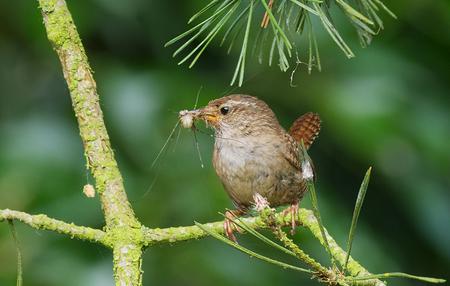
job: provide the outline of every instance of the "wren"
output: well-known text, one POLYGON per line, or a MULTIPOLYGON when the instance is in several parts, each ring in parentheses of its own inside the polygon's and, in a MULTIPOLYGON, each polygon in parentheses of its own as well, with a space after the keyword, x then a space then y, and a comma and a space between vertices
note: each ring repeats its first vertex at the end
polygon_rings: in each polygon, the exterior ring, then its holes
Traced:
POLYGON ((227 211, 224 228, 229 238, 235 240, 230 219, 234 216, 246 213, 254 202, 253 197, 257 193, 266 198, 271 207, 290 205, 289 209, 292 213, 292 227, 295 228, 295 218, 298 208, 298 204, 306 192, 306 183, 300 160, 299 147, 302 141, 306 149, 310 147, 320 130, 320 117, 314 113, 307 113, 295 120, 288 132, 280 125, 274 113, 265 102, 253 96, 236 94, 227 96, 210 101, 204 108, 180 112, 180 119, 184 127, 191 127, 194 121, 199 119, 204 121, 215 130, 215 139, 213 155, 213 166, 225 189, 237 209, 233 212, 227 211))

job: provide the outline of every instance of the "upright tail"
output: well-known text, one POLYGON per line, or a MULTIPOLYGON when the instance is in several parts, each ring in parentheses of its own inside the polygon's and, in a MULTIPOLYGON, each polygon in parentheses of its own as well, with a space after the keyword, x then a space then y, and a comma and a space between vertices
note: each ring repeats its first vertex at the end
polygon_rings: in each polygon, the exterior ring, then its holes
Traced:
POLYGON ((299 143, 303 140, 304 145, 307 150, 311 146, 315 139, 318 135, 320 131, 321 125, 321 120, 318 114, 311 112, 309 112, 296 119, 289 130, 289 134, 299 143))

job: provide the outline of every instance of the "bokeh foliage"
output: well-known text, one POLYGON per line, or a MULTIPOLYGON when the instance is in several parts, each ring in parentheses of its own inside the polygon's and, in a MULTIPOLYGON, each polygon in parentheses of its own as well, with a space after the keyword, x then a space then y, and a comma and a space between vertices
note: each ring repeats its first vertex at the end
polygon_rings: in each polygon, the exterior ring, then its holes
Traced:
MULTIPOLYGON (((385 19, 385 29, 367 49, 358 48, 358 40, 351 27, 340 30, 357 56, 348 61, 322 31, 317 34, 324 70, 308 77, 306 65, 300 64, 293 80, 297 87, 290 87, 289 73, 282 73, 250 59, 247 65, 248 80, 241 88, 231 90, 228 85, 235 63, 225 56, 218 43, 213 43, 195 68, 178 67, 163 44, 185 28, 186 19, 204 5, 205 1, 182 1, 174 6, 173 2, 136 0, 131 2, 93 0, 68 2, 94 70, 107 123, 130 198, 141 221, 148 226, 190 225, 195 220, 202 222, 221 219, 217 212, 231 205, 213 171, 210 160, 212 138, 201 133, 198 137, 206 168, 200 168, 191 132, 182 130, 178 145, 173 144, 155 170, 150 165, 176 121, 176 111, 193 107, 198 87, 204 86, 199 101, 201 105, 211 99, 233 91, 257 95, 271 105, 286 128, 301 113, 312 110, 321 114, 324 124, 321 135, 310 151, 318 173, 317 189, 324 223, 339 242, 344 245, 360 180, 369 164, 374 168, 370 187, 360 219, 352 254, 373 272, 400 271, 447 278, 450 265, 450 201, 449 188, 450 152, 448 146, 450 137, 449 62, 450 34, 444 29, 450 21, 450 6, 447 2, 411 1, 403 3, 387 3, 400 20, 385 19), (156 176, 156 181, 152 189, 146 192, 156 176)), ((92 180, 87 173, 76 124, 59 64, 47 41, 35 1, 2 1, 0 5, 0 201, 0 208, 12 208, 34 213, 45 212, 51 216, 100 228, 103 223, 97 199, 87 199, 81 193, 83 185, 92 180)), ((146 253, 143 267, 145 284, 224 285, 236 284, 287 285, 313 282, 295 272, 283 271, 240 254, 211 239, 153 248, 146 253)), ((68 240, 52 233, 40 232, 16 224, 23 250, 25 285, 112 285, 111 255, 99 246, 68 240)), ((6 224, 0 224, 0 285, 13 285, 15 278, 14 245, 6 224)), ((323 253, 307 232, 300 230, 296 239, 311 253, 323 253)), ((260 252, 271 251, 248 236, 242 240, 260 252)), ((390 283, 397 285, 413 285, 417 282, 397 280, 390 283)))

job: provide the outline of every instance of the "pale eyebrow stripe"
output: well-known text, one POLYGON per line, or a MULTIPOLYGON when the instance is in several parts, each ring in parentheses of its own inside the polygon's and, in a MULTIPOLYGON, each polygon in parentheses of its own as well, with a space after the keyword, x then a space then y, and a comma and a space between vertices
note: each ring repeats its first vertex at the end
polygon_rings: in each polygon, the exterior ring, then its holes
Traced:
POLYGON ((256 105, 256 103, 247 101, 242 101, 230 100, 226 103, 237 104, 239 104, 248 106, 252 106, 255 107, 256 105))

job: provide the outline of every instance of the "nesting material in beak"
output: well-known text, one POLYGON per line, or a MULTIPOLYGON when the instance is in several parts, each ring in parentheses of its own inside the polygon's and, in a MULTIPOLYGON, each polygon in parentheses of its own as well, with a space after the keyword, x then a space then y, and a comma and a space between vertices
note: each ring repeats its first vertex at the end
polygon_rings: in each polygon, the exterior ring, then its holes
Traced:
POLYGON ((198 110, 194 110, 190 111, 186 110, 183 110, 179 112, 179 117, 181 124, 184 128, 192 128, 194 121, 198 116, 198 110))
POLYGON ((215 125, 219 118, 212 112, 207 112, 209 111, 205 108, 201 108, 203 109, 189 110, 183 110, 179 112, 179 117, 181 124, 184 128, 192 128, 195 120, 199 119, 203 120, 208 124, 215 125))

